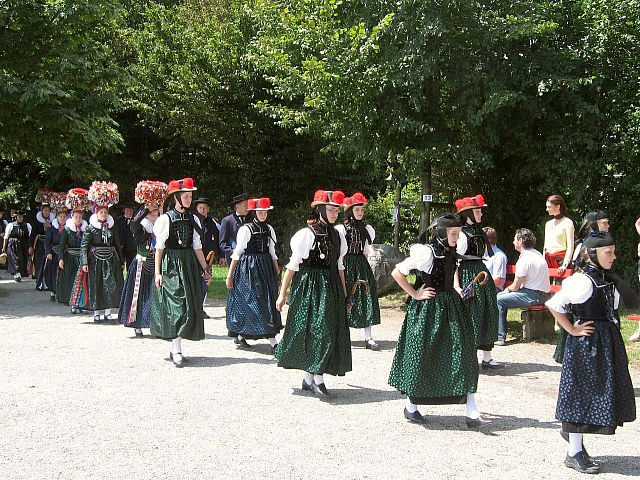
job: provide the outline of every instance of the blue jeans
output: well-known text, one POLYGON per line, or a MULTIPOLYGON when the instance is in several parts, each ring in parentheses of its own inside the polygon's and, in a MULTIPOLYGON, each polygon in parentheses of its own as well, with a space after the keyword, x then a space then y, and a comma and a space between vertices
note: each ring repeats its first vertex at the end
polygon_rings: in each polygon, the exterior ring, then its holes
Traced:
POLYGON ((510 308, 525 308, 529 306, 543 304, 551 297, 552 294, 526 288, 522 288, 514 292, 505 291, 498 293, 497 298, 498 312, 499 316, 498 323, 498 340, 505 340, 507 331, 507 313, 510 308))

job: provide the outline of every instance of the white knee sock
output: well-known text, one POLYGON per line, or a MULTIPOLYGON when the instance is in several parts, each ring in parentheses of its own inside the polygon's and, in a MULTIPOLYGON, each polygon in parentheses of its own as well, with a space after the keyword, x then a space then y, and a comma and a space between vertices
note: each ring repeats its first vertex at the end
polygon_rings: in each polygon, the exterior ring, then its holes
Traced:
POLYGON ((305 373, 304 380, 307 385, 311 385, 312 384, 314 380, 314 376, 312 373, 306 372, 305 373))
POLYGON ((17 278, 21 278, 21 274, 19 273, 18 273, 14 275, 14 278, 19 279, 17 278))
POLYGON ((478 409, 476 404, 475 393, 467 393, 467 399, 465 411, 466 416, 472 419, 476 419, 480 417, 480 413, 478 409))
POLYGON ((274 338, 269 338, 269 342, 271 347, 272 347, 276 345, 277 345, 276 339, 274 338))
POLYGON ((371 327, 365 327, 364 330, 364 335, 365 341, 372 339, 372 336, 371 327))
POLYGON ((313 377, 313 381, 317 384, 316 385, 324 384, 324 382, 323 375, 314 375, 313 377))
POLYGON ((417 405, 412 403, 409 398, 408 396, 407 399, 406 408, 409 413, 413 413, 417 411, 417 405))
POLYGON ((182 352, 181 345, 181 339, 182 338, 178 337, 172 340, 172 345, 171 350, 173 354, 181 353, 182 352))
POLYGON ((492 359, 492 352, 490 351, 482 351, 483 353, 483 361, 488 362, 490 362, 492 359))
POLYGON ((95 310, 94 312, 94 316, 98 316, 98 317, 102 315, 103 310, 95 310))
POLYGON ((104 313, 105 317, 111 314, 111 309, 109 308, 110 309, 105 309, 104 313))
POLYGON ((583 433, 569 433, 569 443, 568 452, 569 456, 574 456, 578 453, 583 450, 583 433))

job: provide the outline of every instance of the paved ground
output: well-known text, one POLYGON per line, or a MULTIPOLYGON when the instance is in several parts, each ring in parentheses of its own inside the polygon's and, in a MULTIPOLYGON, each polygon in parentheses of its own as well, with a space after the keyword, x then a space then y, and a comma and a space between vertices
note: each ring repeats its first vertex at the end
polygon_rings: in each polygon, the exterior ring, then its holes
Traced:
MULTIPOLYGON (((383 312, 383 324, 374 331, 383 348, 380 352, 364 351, 359 331, 352 331, 354 371, 342 378, 326 377, 332 396, 326 402, 300 391, 301 373, 276 368, 266 341, 249 351, 237 350, 226 335, 223 305, 208 306, 207 338, 200 342, 184 342, 184 351, 192 363, 180 370, 167 361, 169 343, 148 337, 135 338, 132 331, 115 324, 94 325, 91 316, 70 316, 64 306, 49 303, 47 293, 35 292, 32 280, 18 284, 2 279, 0 286, 9 293, 0 299, 0 323, 5 333, 0 355, 0 473, 10 479, 157 479, 258 478, 289 479, 310 478, 356 479, 437 478, 506 479, 581 478, 561 465, 565 453, 554 411, 560 369, 551 358, 551 345, 518 344, 496 349, 496 357, 509 365, 500 374, 482 375, 479 387, 480 408, 495 421, 479 433, 465 429, 462 406, 424 408, 429 420, 426 428, 406 423, 402 416, 404 401, 386 382, 403 314, 393 308, 383 312)), ((640 475, 640 421, 621 428, 615 437, 586 437, 587 450, 602 462, 604 479, 640 475)), ((640 371, 633 370, 634 384, 640 386, 640 371)))

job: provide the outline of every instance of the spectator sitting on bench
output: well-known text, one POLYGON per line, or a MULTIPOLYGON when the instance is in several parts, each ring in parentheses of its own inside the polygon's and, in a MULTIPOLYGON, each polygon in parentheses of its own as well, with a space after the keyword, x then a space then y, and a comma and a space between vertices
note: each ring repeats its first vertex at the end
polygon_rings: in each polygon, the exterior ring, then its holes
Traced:
POLYGON ((488 226, 483 228, 488 240, 491 245, 494 255, 490 257, 485 253, 483 260, 494 281, 497 293, 503 291, 507 273, 507 258, 504 252, 497 247, 497 235, 496 230, 488 226))
POLYGON ((507 313, 509 308, 525 308, 529 306, 543 304, 550 298, 550 291, 549 272, 546 260, 542 254, 535 249, 536 238, 532 231, 522 227, 516 231, 513 242, 514 247, 520 254, 518 261, 516 262, 514 282, 497 295, 497 299, 499 318, 498 345, 505 345, 507 330, 507 313))

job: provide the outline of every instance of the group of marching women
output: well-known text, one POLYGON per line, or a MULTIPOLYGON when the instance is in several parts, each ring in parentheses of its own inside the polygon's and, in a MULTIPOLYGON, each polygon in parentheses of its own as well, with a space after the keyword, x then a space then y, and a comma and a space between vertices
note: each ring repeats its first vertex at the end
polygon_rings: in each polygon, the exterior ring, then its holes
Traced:
MULTIPOLYGON (((340 191, 317 190, 311 204, 311 215, 290 240, 291 255, 282 279, 276 250, 277 236, 267 217, 274 207, 269 198, 246 198, 246 215, 240 217, 227 277, 227 330, 239 348, 250 348, 247 339, 268 339, 279 367, 303 371, 302 390, 321 396, 331 395, 325 384, 325 374, 341 376, 352 370, 350 327, 363 329, 365 349, 378 350, 371 328, 381 322, 376 282, 366 257, 376 231, 364 221, 367 199, 359 192, 349 197, 340 191), (275 337, 283 330, 281 312, 288 302, 287 322, 278 344, 275 337)), ((169 356, 177 368, 189 361, 183 354, 182 339, 196 341, 205 338, 201 290, 212 281, 202 249, 202 222, 192 211, 194 180, 188 177, 168 183, 141 181, 134 192, 141 207, 130 225, 138 249, 123 282, 124 261, 108 209, 118 201, 117 185, 106 182, 94 182, 89 190, 69 190, 65 203, 69 212, 59 209, 44 237, 43 285, 54 285, 57 301, 71 305, 72 312, 93 311, 95 322, 111 319, 111 309, 118 308, 119 321, 142 335, 142 328, 150 327, 152 335, 171 341, 169 356), (90 203, 94 211, 87 223, 82 217, 90 203)), ((439 216, 391 274, 410 298, 390 371, 389 384, 407 396, 404 417, 412 423, 425 424, 419 405, 462 404, 469 429, 489 423, 481 414, 476 401, 479 369, 499 369, 504 366, 491 358, 498 331, 496 289, 482 258, 494 254, 482 226, 483 209, 487 207, 482 194, 455 200, 456 212, 439 216), (413 285, 406 279, 412 272, 417 279, 413 285), (479 365, 476 350, 483 352, 479 365)), ((586 216, 574 261, 574 273, 547 305, 566 335, 559 342, 562 370, 556 413, 569 448, 564 464, 586 474, 599 471, 599 466, 584 450, 583 433, 613 434, 617 427, 635 419, 635 400, 617 311, 620 297, 628 308, 639 307, 639 299, 610 268, 615 260, 615 243, 600 211, 586 216)), ((20 211, 15 221, 6 229, 4 250, 10 253, 10 272, 21 275, 21 258, 32 248, 25 242, 32 234, 20 211)))

